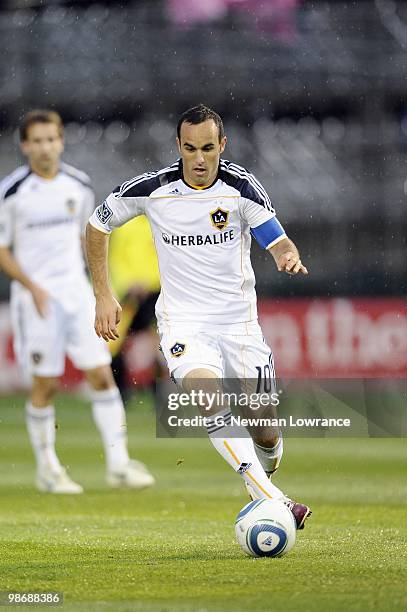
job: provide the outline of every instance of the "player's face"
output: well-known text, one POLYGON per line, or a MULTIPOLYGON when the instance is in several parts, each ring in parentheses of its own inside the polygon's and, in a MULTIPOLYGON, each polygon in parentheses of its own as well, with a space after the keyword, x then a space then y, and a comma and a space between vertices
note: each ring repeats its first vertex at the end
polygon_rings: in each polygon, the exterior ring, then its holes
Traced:
POLYGON ((35 123, 28 127, 26 140, 21 143, 22 152, 26 155, 33 170, 46 175, 53 172, 57 168, 60 156, 63 150, 63 141, 59 133, 58 126, 53 123, 35 123))
POLYGON ((186 122, 182 123, 180 131, 180 137, 177 142, 182 159, 183 165, 184 180, 192 186, 196 186, 201 187, 208 186, 215 181, 217 175, 220 156, 225 149, 226 141, 226 136, 219 142, 219 137, 218 128, 213 120, 211 119, 202 123, 194 125, 186 122))

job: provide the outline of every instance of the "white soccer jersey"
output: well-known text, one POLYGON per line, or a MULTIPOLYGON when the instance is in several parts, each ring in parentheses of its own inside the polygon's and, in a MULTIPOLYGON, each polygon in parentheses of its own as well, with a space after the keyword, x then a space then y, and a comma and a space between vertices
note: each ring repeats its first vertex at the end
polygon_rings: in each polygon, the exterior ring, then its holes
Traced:
MULTIPOLYGON (((21 268, 28 277, 56 298, 77 294, 79 288, 86 279, 84 262, 81 245, 81 237, 88 219, 94 208, 94 195, 87 175, 67 164, 61 163, 59 173, 52 179, 45 179, 32 172, 28 166, 23 166, 4 179, 0 185, 0 246, 12 247, 14 256, 21 268)), ((22 290, 18 283, 14 283, 14 291, 22 290)))
POLYGON ((239 325, 257 321, 255 279, 250 259, 251 231, 263 246, 269 246, 286 236, 284 230, 275 219, 275 213, 264 189, 254 176, 241 167, 221 159, 217 181, 206 189, 193 189, 182 180, 182 162, 179 160, 171 166, 162 170, 141 175, 116 188, 91 216, 90 222, 95 228, 108 233, 138 215, 145 214, 150 221, 158 256, 162 290, 155 309, 161 332, 173 324, 192 325, 198 323, 227 326, 239 325))

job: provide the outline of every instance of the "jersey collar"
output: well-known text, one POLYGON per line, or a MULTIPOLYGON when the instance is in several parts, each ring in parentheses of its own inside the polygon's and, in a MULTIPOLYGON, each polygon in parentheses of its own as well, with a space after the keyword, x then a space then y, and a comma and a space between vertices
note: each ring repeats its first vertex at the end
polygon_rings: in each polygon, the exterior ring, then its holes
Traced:
POLYGON ((185 180, 183 174, 183 169, 182 158, 179 158, 179 167, 180 177, 182 181, 188 188, 189 189, 194 192, 198 192, 210 190, 217 182, 219 178, 220 166, 220 164, 218 168, 218 172, 214 180, 210 185, 203 187, 195 187, 188 184, 185 180))

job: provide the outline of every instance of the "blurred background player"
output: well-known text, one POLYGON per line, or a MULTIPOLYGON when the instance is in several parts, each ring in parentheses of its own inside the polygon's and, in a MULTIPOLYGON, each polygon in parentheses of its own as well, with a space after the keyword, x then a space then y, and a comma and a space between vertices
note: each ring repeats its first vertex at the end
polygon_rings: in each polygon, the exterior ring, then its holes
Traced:
POLYGON ((109 268, 112 287, 122 306, 122 316, 119 326, 120 337, 114 341, 109 342, 109 349, 112 355, 112 370, 117 385, 125 402, 129 398, 134 386, 128 383, 128 368, 126 362, 126 340, 130 337, 146 331, 150 336, 153 356, 152 373, 150 387, 154 393, 156 376, 161 369, 157 350, 158 344, 158 338, 155 331, 155 304, 159 295, 160 287, 160 279, 156 252, 149 223, 146 217, 139 217, 120 228, 112 236, 109 252, 109 268))
POLYGON ((111 357, 107 348, 97 337, 93 328, 94 299, 85 271, 81 240, 86 221, 94 206, 94 195, 87 175, 60 160, 63 149, 63 126, 60 116, 55 111, 37 110, 26 115, 20 126, 21 149, 29 162, 8 176, 1 182, 0 267, 12 280, 11 306, 15 353, 24 375, 31 380, 30 396, 26 406, 26 423, 37 464, 37 489, 57 493, 82 493, 82 487, 70 478, 61 464, 55 450, 55 417, 53 401, 58 388, 58 380, 64 371, 66 354, 84 374, 91 388, 93 416, 102 438, 107 468, 107 483, 112 486, 126 485, 136 488, 152 485, 154 480, 143 464, 129 459, 127 447, 126 423, 121 396, 113 378, 110 366, 111 357))

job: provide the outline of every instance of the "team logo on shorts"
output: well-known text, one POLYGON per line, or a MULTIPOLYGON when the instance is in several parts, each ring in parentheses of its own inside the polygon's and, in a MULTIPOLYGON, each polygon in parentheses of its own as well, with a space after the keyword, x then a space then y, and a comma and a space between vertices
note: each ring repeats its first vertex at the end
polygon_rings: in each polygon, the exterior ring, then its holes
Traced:
POLYGON ((229 220, 229 211, 225 211, 219 207, 216 210, 211 212, 210 215, 211 221, 213 226, 221 231, 227 227, 229 220))
POLYGON ((96 214, 99 220, 102 224, 106 224, 110 219, 113 215, 112 211, 105 200, 96 210, 96 214))
POLYGON ((183 355, 186 349, 186 345, 178 342, 176 342, 170 349, 170 351, 173 357, 179 357, 183 355))
POLYGON ((71 198, 70 198, 66 201, 66 205, 68 209, 69 213, 73 214, 75 211, 75 200, 71 198))
POLYGON ((42 358, 42 354, 38 352, 33 352, 31 355, 32 362, 36 365, 37 365, 41 362, 42 358))

